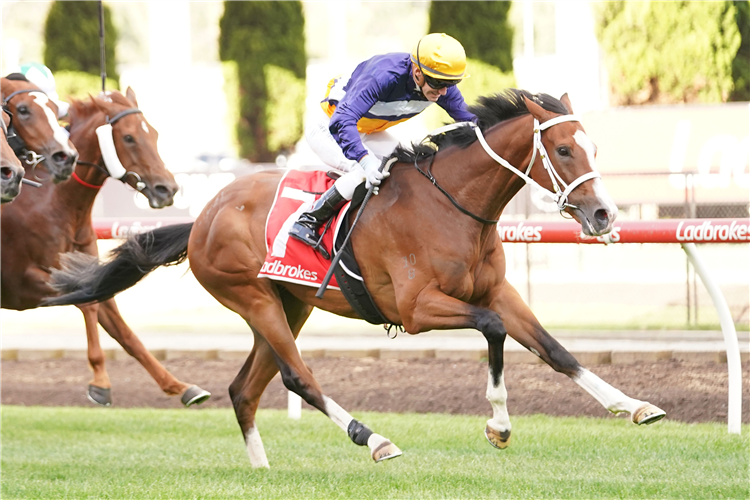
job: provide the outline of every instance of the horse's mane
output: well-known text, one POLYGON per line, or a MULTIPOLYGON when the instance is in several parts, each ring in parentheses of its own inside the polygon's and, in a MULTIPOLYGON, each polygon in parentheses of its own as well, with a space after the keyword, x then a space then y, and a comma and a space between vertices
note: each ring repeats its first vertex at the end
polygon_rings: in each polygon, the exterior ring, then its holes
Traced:
MULTIPOLYGON (((100 110, 94 101, 94 97, 90 95, 88 99, 71 99, 69 112, 71 116, 75 115, 76 117, 85 118, 94 114, 100 110)), ((105 96, 100 95, 100 96, 125 106, 129 108, 134 106, 129 100, 118 91, 108 91, 105 96)))
MULTIPOLYGON (((561 101, 547 94, 532 94, 525 90, 510 88, 495 95, 480 97, 475 105, 469 107, 469 111, 476 115, 478 119, 477 124, 482 132, 501 122, 530 113, 523 99, 524 96, 538 104, 546 110, 559 114, 569 114, 569 111, 561 101)), ((454 145, 464 149, 477 140, 475 132, 468 127, 459 127, 459 128, 433 136, 425 143, 413 144, 409 147, 398 145, 389 158, 395 157, 399 162, 413 162, 436 154, 438 148, 454 145)))

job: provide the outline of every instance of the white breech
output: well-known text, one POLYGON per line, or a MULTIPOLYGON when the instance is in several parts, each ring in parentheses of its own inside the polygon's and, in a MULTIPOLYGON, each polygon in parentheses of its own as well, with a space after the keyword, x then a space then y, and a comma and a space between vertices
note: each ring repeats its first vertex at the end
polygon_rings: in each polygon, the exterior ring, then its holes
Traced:
MULTIPOLYGON (((347 173, 341 177, 334 184, 341 195, 351 201, 355 188, 365 181, 364 171, 358 163, 345 157, 340 147, 330 132, 329 127, 330 119, 321 108, 317 106, 317 110, 309 110, 305 126, 305 139, 315 154, 328 166, 347 173)), ((395 136, 386 130, 371 134, 360 133, 360 137, 365 148, 373 155, 380 159, 392 153, 399 141, 395 136)))

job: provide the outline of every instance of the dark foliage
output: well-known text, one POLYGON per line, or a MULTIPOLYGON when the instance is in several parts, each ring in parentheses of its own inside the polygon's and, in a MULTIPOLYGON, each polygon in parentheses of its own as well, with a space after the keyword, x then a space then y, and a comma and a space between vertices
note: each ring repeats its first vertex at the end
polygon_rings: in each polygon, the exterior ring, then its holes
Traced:
MULTIPOLYGON (((100 60, 100 39, 99 12, 98 1, 56 1, 51 5, 45 24, 44 34, 45 40, 44 63, 53 73, 64 70, 84 72, 96 75, 101 75, 100 60)), ((112 20, 110 9, 105 4, 104 9, 105 43, 106 73, 108 77, 118 80, 116 72, 116 48, 118 33, 112 20)))

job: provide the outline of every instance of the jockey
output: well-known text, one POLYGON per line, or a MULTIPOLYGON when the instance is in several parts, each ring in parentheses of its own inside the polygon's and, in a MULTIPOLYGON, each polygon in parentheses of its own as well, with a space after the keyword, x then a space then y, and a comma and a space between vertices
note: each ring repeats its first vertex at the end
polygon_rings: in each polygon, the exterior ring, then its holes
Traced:
POLYGON ((70 105, 66 102, 60 100, 56 90, 56 85, 54 77, 52 73, 45 65, 38 63, 27 63, 20 66, 18 72, 24 75, 30 82, 39 87, 58 108, 58 119, 62 119, 67 115, 70 105))
POLYGON ((378 188, 383 178, 390 174, 379 171, 383 157, 392 153, 398 143, 397 139, 385 129, 416 116, 436 101, 455 121, 476 121, 476 117, 468 111, 462 95, 456 85, 466 76, 466 59, 463 47, 457 40, 443 33, 433 33, 425 36, 418 41, 411 53, 391 53, 375 56, 361 63, 349 74, 333 78, 328 85, 328 91, 321 102, 322 112, 316 109, 306 121, 305 137, 311 148, 326 165, 347 173, 339 178, 316 202, 311 210, 303 213, 290 230, 289 235, 315 248, 319 243, 318 229, 336 213, 352 197, 356 188, 366 180, 366 187, 374 186, 374 194, 378 194, 378 188))

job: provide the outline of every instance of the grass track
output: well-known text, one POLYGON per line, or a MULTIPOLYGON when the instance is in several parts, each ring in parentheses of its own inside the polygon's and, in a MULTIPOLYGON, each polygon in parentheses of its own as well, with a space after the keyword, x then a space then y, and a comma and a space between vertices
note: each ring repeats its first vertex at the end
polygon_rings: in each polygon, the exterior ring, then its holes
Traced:
POLYGON ((647 427, 636 427, 622 419, 580 419, 539 416, 513 418, 513 444, 504 452, 491 447, 483 437, 485 418, 447 415, 355 413, 356 417, 403 448, 403 457, 374 465, 366 448, 357 447, 322 414, 305 411, 301 421, 289 421, 284 411, 260 410, 258 422, 272 470, 251 470, 233 413, 229 410, 89 409, 3 406, 2 411, 2 498, 254 498, 587 498, 750 498, 748 426, 743 426, 743 436, 728 435, 725 424, 683 424, 666 421, 647 427))

